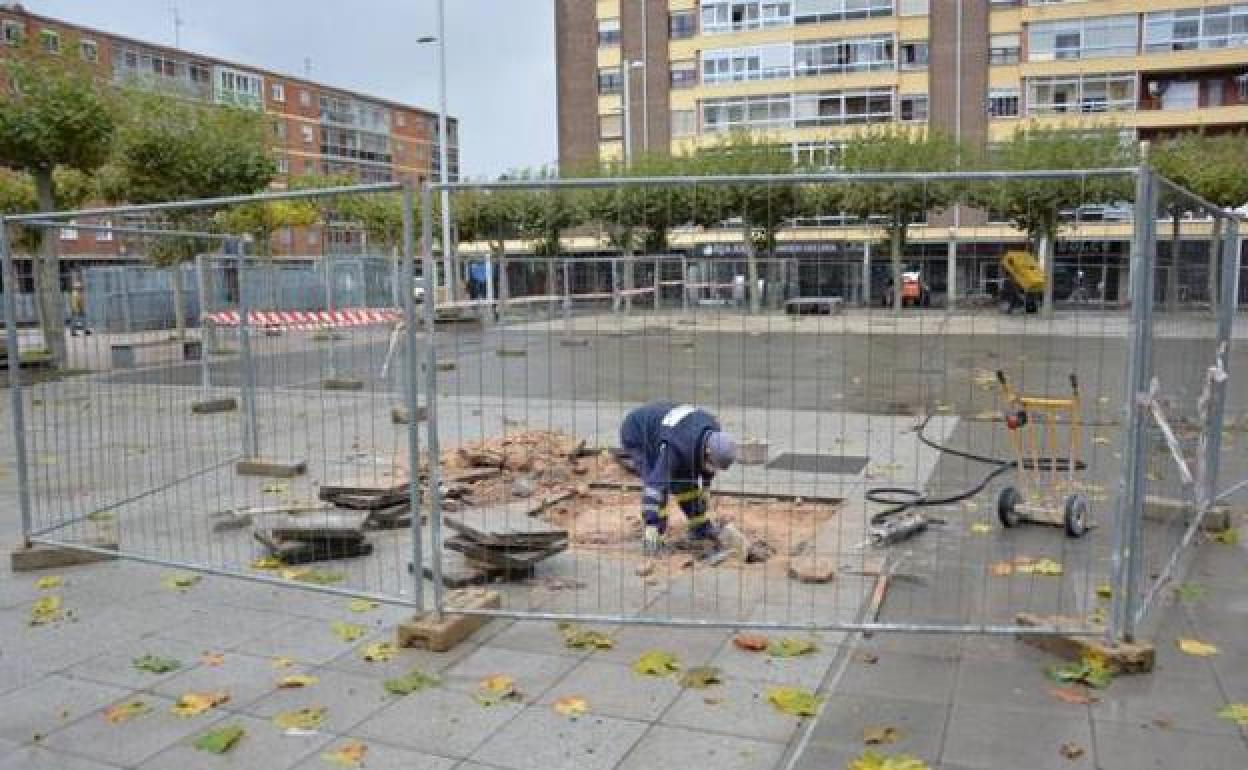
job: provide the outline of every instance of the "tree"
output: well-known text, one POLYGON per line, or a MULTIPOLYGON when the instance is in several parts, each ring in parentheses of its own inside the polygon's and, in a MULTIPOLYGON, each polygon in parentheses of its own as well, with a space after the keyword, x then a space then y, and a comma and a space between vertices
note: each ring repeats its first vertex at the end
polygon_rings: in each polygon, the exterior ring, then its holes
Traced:
MULTIPOLYGON (((818 192, 826 210, 851 212, 863 220, 876 219, 883 222, 890 244, 893 308, 899 312, 902 306, 902 270, 909 225, 926 213, 948 206, 957 198, 956 187, 948 183, 915 182, 855 182, 848 185, 824 186, 818 192)), ((958 144, 947 137, 931 131, 886 129, 861 134, 849 140, 841 152, 841 168, 845 173, 950 171, 957 167, 960 155, 958 144)))
MULTIPOLYGON (((71 57, 48 57, 33 53, 22 46, 4 65, 9 87, 0 99, 0 165, 29 174, 34 189, 34 204, 38 211, 53 211, 67 199, 58 189, 57 169, 69 169, 89 174, 107 161, 116 128, 114 100, 87 68, 71 63, 71 57)), ((67 356, 64 310, 60 293, 60 261, 55 237, 40 237, 40 249, 32 250, 36 293, 41 329, 46 346, 57 366, 65 366, 67 356)))
MULTIPOLYGON (((137 204, 251 194, 265 190, 277 170, 268 152, 267 125, 260 113, 244 109, 195 103, 162 94, 128 91, 126 116, 118 133, 118 142, 108 176, 113 197, 137 204)), ((187 241, 159 245, 151 253, 155 263, 172 268, 177 335, 182 336, 185 330, 184 289, 179 264, 193 257, 201 244, 187 241)), ((166 224, 178 229, 211 230, 217 225, 210 210, 183 210, 170 213, 166 224)), ((274 227, 278 216, 266 209, 255 209, 245 214, 233 214, 262 229, 274 227)), ((269 249, 268 237, 261 240, 261 249, 269 249)))
POLYGON ((488 191, 466 190, 455 195, 453 210, 459 238, 464 241, 485 241, 491 253, 492 262, 499 266, 498 300, 503 303, 510 298, 510 285, 506 241, 526 237, 531 231, 525 229, 525 218, 530 215, 534 205, 529 199, 532 193, 525 190, 492 190, 488 191))
POLYGON ((548 294, 554 294, 555 279, 553 270, 554 260, 562 251, 562 239, 564 232, 586 221, 583 195, 560 187, 539 188, 542 180, 557 180, 557 173, 547 169, 541 169, 533 172, 523 172, 513 178, 533 180, 536 189, 517 195, 509 199, 518 208, 520 237, 531 242, 535 256, 552 258, 546 262, 546 281, 548 294))
MULTIPOLYGON (((1112 203, 1130 198, 1132 194, 1126 178, 1087 177, 1080 179, 1071 177, 1052 179, 1008 178, 989 185, 977 186, 970 194, 981 207, 1002 213, 1018 228, 1026 232, 1045 267, 1044 312, 1051 315, 1053 304, 1054 266, 1053 247, 1062 219, 1062 213, 1088 204, 1112 203)), ((1134 160, 1134 148, 1121 142, 1118 130, 1106 128, 1079 129, 1030 126, 1018 130, 1010 140, 996 145, 987 161, 992 169, 1012 171, 1053 170, 1090 170, 1100 168, 1130 166, 1134 160)))

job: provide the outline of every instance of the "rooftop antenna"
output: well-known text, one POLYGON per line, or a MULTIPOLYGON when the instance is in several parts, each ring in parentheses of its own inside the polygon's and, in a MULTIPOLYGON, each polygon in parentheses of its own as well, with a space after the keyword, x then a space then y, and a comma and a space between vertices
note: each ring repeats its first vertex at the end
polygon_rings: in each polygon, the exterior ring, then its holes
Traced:
POLYGON ((174 36, 175 48, 180 48, 180 32, 183 22, 179 9, 176 3, 171 3, 170 6, 174 31, 174 36))
POLYGON ((310 79, 312 74, 312 57, 305 57, 304 62, 304 67, 305 77, 310 79))

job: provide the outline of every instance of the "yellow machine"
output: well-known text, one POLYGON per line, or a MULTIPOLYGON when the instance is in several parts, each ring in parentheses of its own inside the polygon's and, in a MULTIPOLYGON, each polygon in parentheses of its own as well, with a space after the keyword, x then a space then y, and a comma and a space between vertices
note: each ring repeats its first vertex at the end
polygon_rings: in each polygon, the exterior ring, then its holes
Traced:
POLYGON ((1069 398, 1034 397, 1021 394, 1010 385, 1003 370, 996 373, 1005 401, 1006 425, 1015 456, 1016 485, 1003 488, 998 497, 998 515, 1003 527, 1012 528, 1024 522, 1063 527, 1068 537, 1081 538, 1089 529, 1089 507, 1087 499, 1076 491, 1076 472, 1087 467, 1079 460, 1082 437, 1080 395, 1076 375, 1070 374, 1071 394, 1069 398), (1065 433, 1068 456, 1058 457, 1059 433, 1065 433), (1057 419, 1060 414, 1066 417, 1067 427, 1062 431, 1057 419), (1047 446, 1047 456, 1041 456, 1041 445, 1047 446))
POLYGON ((1007 314, 1021 306, 1029 313, 1036 312, 1046 283, 1044 269, 1029 251, 1007 251, 1001 260, 1007 276, 1007 280, 1002 288, 1001 301, 1001 311, 1007 314))

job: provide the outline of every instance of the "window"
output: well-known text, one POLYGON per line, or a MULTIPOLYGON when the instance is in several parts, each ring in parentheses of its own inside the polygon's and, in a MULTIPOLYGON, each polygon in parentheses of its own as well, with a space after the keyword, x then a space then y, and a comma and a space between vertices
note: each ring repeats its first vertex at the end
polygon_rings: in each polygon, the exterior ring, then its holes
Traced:
POLYGON ((672 137, 683 137, 694 136, 698 133, 697 120, 697 110, 672 110, 670 124, 672 137))
POLYGON ((839 167, 845 142, 836 140, 799 141, 793 144, 793 159, 795 164, 799 166, 827 170, 834 170, 839 167))
POLYGON ((892 70, 896 68, 895 46, 893 36, 888 34, 861 38, 804 42, 796 44, 794 52, 795 74, 799 76, 810 76, 865 71, 892 70))
MULTIPOLYGON (((314 228, 308 228, 306 236, 306 242, 308 246, 316 247, 321 245, 320 233, 314 228)), ((307 172, 312 174, 312 171, 307 172)))
POLYGON ((98 61, 98 44, 92 40, 82 39, 79 44, 79 50, 81 58, 85 61, 93 63, 98 61))
POLYGON ((618 18, 598 19, 598 43, 599 47, 608 47, 619 46, 621 39, 620 23, 618 18))
POLYGON ((929 14, 929 0, 898 0, 898 12, 900 16, 920 16, 929 14))
POLYGON ((315 138, 315 131, 312 126, 304 125, 301 128, 302 139, 305 144, 310 144, 314 142, 315 138))
POLYGON ((755 96, 709 99, 702 102, 702 119, 704 131, 708 132, 727 131, 738 129, 792 127, 792 100, 789 94, 755 96))
POLYGON ((623 127, 622 116, 618 114, 611 115, 603 115, 599 117, 600 138, 604 140, 612 140, 621 139, 623 135, 623 127))
POLYGON ((216 101, 220 104, 224 104, 253 109, 262 109, 261 101, 263 97, 263 80, 260 76, 237 70, 222 67, 217 69, 216 88, 216 101))
POLYGON ((894 118, 894 91, 890 88, 867 88, 850 90, 799 94, 793 99, 796 127, 806 127, 891 122, 894 118))
POLYGON ((45 29, 40 32, 40 46, 43 51, 50 54, 60 54, 60 38, 58 32, 51 30, 45 29))
POLYGON ((1028 28, 1028 48, 1030 61, 1041 61, 1134 55, 1137 51, 1137 17, 1133 15, 1115 16, 1065 20, 1030 24, 1028 28))
POLYGON ((989 61, 990 65, 1005 65, 1016 64, 1020 61, 1021 41, 1021 35, 1017 33, 991 35, 989 44, 990 48, 989 61))
POLYGON ((277 119, 272 123, 272 127, 274 138, 283 141, 287 138, 287 125, 285 120, 277 119))
POLYGON ((793 20, 793 0, 703 0, 701 7, 702 30, 704 34, 718 34, 791 25, 793 20))
POLYGON ((71 226, 61 228, 60 233, 60 240, 65 241, 78 241, 78 230, 71 225, 76 224, 76 220, 71 219, 68 223, 71 226))
POLYGON ((1151 52, 1159 52, 1248 46, 1248 5, 1214 6, 1144 14, 1144 49, 1151 52))
MULTIPOLYGON (((114 237, 112 230, 99 230, 95 232, 95 240, 98 242, 112 242, 114 237)), ((101 220, 100 225, 106 228, 112 227, 113 223, 112 220, 101 220)))
POLYGON ((928 94, 918 95, 900 95, 899 100, 899 120, 906 122, 926 122, 928 118, 928 94))
POLYGON ((927 41, 915 41, 911 42, 901 42, 900 47, 900 67, 904 70, 920 70, 927 69, 928 65, 929 46, 927 41))
POLYGON ((300 89, 299 95, 300 107, 308 108, 312 106, 312 100, 311 93, 306 89, 300 89))
POLYGON ((790 44, 782 44, 743 48, 721 49, 704 51, 702 55, 703 83, 709 84, 739 81, 761 80, 792 77, 793 48, 790 44))
POLYGON ((795 0, 794 19, 796 24, 810 24, 893 15, 893 0, 795 0))
POLYGON ((671 87, 675 89, 696 87, 698 80, 698 66, 695 60, 672 61, 670 68, 670 77, 671 87))
POLYGON ((289 159, 284 157, 276 159, 276 170, 278 174, 289 174, 290 168, 289 159))
POLYGON ((674 11, 669 14, 669 38, 675 40, 693 38, 697 33, 697 14, 693 11, 674 11))
POLYGON ((3 33, 4 41, 7 45, 14 46, 20 45, 23 41, 24 37, 24 26, 21 22, 10 20, 3 20, 3 33))
POLYGON ((622 74, 619 68, 615 67, 607 67, 598 69, 598 93, 601 95, 609 95, 622 93, 622 74))
POLYGON ((1027 114, 1099 113, 1113 111, 1128 111, 1136 108, 1136 76, 1131 73, 1110 73, 1028 78, 1027 83, 1027 114))
POLYGON ((1010 118, 1019 116, 1020 95, 1018 89, 990 89, 988 97, 988 115, 994 118, 1010 118))
POLYGON ((305 159, 303 166, 303 175, 312 175, 316 173, 317 169, 316 165, 314 161, 305 159))
POLYGON ((399 127, 406 127, 406 116, 402 113, 396 111, 394 116, 395 124, 399 127))
POLYGON ((188 69, 191 82, 197 84, 207 84, 211 82, 211 71, 206 65, 191 63, 188 69))
POLYGON ((271 83, 271 98, 274 102, 285 103, 285 95, 284 84, 278 83, 271 83))

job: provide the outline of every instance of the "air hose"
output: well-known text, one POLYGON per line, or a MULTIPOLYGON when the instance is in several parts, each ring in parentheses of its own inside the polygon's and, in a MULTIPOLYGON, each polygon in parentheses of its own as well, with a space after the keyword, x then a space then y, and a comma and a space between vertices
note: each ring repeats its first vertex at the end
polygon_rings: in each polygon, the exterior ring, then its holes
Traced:
MULTIPOLYGON (((871 516, 869 520, 869 537, 873 545, 882 546, 907 539, 925 530, 930 523, 945 523, 941 520, 931 519, 917 509, 958 503, 980 494, 994 479, 1019 467, 1019 461, 990 457, 938 444, 927 437, 925 431, 934 415, 929 415, 914 429, 920 442, 938 452, 993 467, 978 484, 960 492, 946 497, 931 497, 919 490, 901 487, 875 487, 867 489, 864 496, 866 501, 890 507, 871 516)), ((1063 457, 1024 458, 1022 467, 1027 470, 1053 471, 1064 472, 1071 470, 1071 458, 1063 457)), ((1086 470, 1086 463, 1077 461, 1073 470, 1086 470)))

